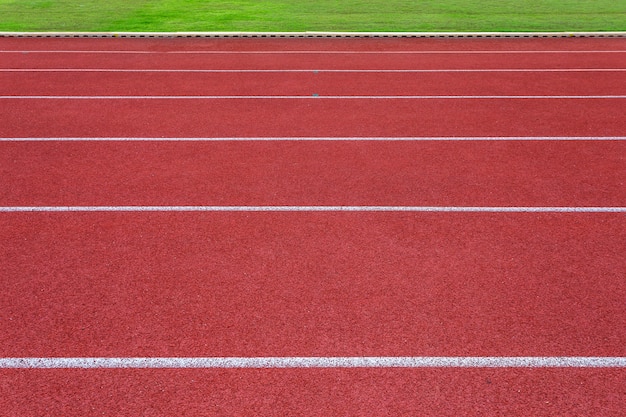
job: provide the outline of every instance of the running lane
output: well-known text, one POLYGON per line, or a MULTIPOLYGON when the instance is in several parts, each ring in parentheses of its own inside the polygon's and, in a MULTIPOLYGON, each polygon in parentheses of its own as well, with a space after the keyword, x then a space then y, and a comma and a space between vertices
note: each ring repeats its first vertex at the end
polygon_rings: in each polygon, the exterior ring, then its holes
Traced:
POLYGON ((119 69, 199 69, 232 70, 248 69, 263 70, 311 70, 366 69, 447 69, 514 68, 531 69, 544 68, 561 69, 582 67, 595 69, 612 68, 624 58, 625 51, 615 51, 599 52, 587 51, 578 53, 546 52, 527 53, 511 52, 507 54, 499 53, 453 53, 429 52, 368 53, 340 52, 330 54, 326 51, 311 53, 292 52, 288 53, 269 51, 262 53, 254 53, 226 51, 217 53, 164 54, 158 53, 125 53, 121 54, 97 52, 90 53, 38 52, 2 52, 4 68, 24 69, 68 68, 75 69, 85 68, 90 69, 104 68, 119 69))
POLYGON ((139 71, 109 71, 105 70, 83 71, 64 70, 35 72, 0 72, 0 82, 4 86, 1 94, 11 96, 25 95, 30 96, 103 96, 146 95, 150 96, 245 95, 260 96, 285 95, 311 96, 315 94, 323 96, 345 95, 349 96, 408 95, 626 95, 626 71, 582 69, 578 71, 560 71, 542 70, 530 72, 518 71, 481 70, 474 72, 464 70, 441 72, 360 72, 353 70, 338 72, 305 71, 301 72, 212 72, 191 70, 183 72, 139 71))
POLYGON ((501 141, 257 141, 107 141, 10 141, 0 141, 1 206, 182 205, 286 205, 391 205, 426 206, 626 206, 626 140, 536 141, 519 140, 501 141))
POLYGON ((38 51, 78 51, 91 52, 95 51, 124 52, 142 51, 174 54, 201 51, 249 51, 253 52, 274 51, 371 51, 375 53, 382 51, 459 51, 463 52, 484 51, 550 51, 557 50, 574 52, 604 50, 624 50, 624 38, 587 38, 583 37, 571 38, 476 38, 472 39, 438 38, 371 38, 366 40, 350 38, 294 38, 290 39, 268 38, 162 38, 158 39, 136 38, 22 38, 8 37, 1 39, 2 45, 0 52, 5 51, 31 52, 38 51))
POLYGON ((618 416, 622 414, 624 395, 619 388, 626 384, 624 370, 608 369, 516 369, 504 371, 500 369, 385 369, 205 370, 0 370, 0 379, 11 380, 4 387, 3 410, 22 416, 61 415, 69 416, 102 415, 109 416, 166 415, 189 416, 259 415, 270 416, 300 415, 325 417, 329 415, 374 416, 450 416, 473 415, 541 416, 572 415, 618 416))
POLYGON ((530 213, 3 213, 0 217, 2 267, 2 277, 20 277, 6 282, 0 298, 3 308, 1 356, 99 357, 174 356, 626 356, 626 282, 622 279, 626 264, 626 215, 607 213, 534 214, 530 213))
POLYGON ((440 98, 415 99, 381 98, 366 99, 350 98, 327 98, 311 96, 293 99, 278 98, 226 99, 181 98, 167 99, 152 98, 90 99, 39 99, 2 99, 0 136, 7 137, 256 137, 401 136, 624 136, 623 117, 626 111, 626 98, 615 99, 505 98, 444 99, 440 98))

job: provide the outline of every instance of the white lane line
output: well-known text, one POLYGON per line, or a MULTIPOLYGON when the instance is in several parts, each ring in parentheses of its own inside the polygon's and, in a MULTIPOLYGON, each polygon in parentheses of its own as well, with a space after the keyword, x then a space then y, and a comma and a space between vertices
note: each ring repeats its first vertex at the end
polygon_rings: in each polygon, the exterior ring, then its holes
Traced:
POLYGON ((184 142, 188 141, 195 142, 237 142, 260 141, 352 141, 356 142, 363 141, 405 141, 409 142, 430 141, 622 141, 626 140, 626 136, 594 137, 551 137, 548 136, 544 137, 215 137, 201 138, 183 137, 179 138, 167 137, 12 137, 0 138, 0 142, 31 142, 54 141, 64 142, 85 141, 89 142, 124 141, 163 141, 184 142))
POLYGON ((87 96, 77 95, 8 95, 0 96, 0 99, 8 100, 12 99, 29 100, 35 99, 40 100, 48 99, 53 100, 177 100, 271 100, 299 99, 312 100, 338 99, 375 100, 448 100, 505 99, 509 100, 518 99, 524 100, 535 99, 625 99, 626 95, 379 95, 375 96, 369 95, 323 95, 314 94, 310 95, 156 95, 126 95, 112 95, 108 96, 98 95, 87 96))
POLYGON ((475 207, 467 206, 5 206, 0 208, 0 212, 465 212, 540 213, 621 213, 626 212, 626 207, 567 207, 563 206, 555 207, 546 207, 524 206, 515 207, 503 206, 479 206, 475 207))
POLYGON ((511 72, 516 73, 539 73, 548 72, 560 73, 577 72, 626 72, 626 68, 543 68, 521 69, 510 68, 500 69, 387 69, 121 69, 99 68, 37 68, 33 69, 29 68, 0 68, 0 72, 5 73, 36 73, 40 72, 47 73, 133 73, 507 73, 511 72))
POLYGON ((362 55, 400 55, 404 54, 417 55, 444 54, 461 54, 465 55, 480 54, 604 54, 602 53, 615 54, 626 53, 626 50, 621 50, 616 50, 394 50, 371 50, 367 51, 363 50, 251 50, 245 51, 239 50, 235 51, 223 50, 192 50, 182 51, 178 50, 168 51, 133 50, 0 50, 0 53, 12 54, 128 54, 170 55, 173 54, 215 54, 254 55, 277 54, 281 55, 298 54, 330 54, 339 55, 343 54, 362 55))
POLYGON ((82 357, 59 358, 55 357, 25 357, 21 358, 0 358, 0 369, 58 369, 79 368, 83 369, 156 368, 262 368, 266 369, 285 368, 621 368, 626 367, 626 357, 130 357, 116 358, 82 357))

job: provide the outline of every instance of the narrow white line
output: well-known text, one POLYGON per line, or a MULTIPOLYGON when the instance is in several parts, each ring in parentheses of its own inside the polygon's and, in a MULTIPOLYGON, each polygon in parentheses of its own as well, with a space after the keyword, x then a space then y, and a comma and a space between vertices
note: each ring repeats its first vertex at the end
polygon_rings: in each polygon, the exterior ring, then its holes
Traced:
POLYGON ((106 96, 54 95, 18 95, 0 96, 0 99, 34 99, 41 100, 45 99, 58 100, 179 100, 259 100, 273 100, 314 99, 321 100, 328 99, 385 100, 456 100, 493 99, 566 99, 625 99, 626 95, 381 95, 377 96, 365 95, 314 95, 172 95, 152 96, 130 95, 126 96, 116 95, 106 96))
POLYGON ((506 73, 510 72, 533 73, 553 72, 556 73, 579 72, 626 72, 626 68, 559 68, 509 69, 415 69, 120 69, 98 68, 6 68, 0 70, 0 72, 11 73, 36 73, 40 72, 47 73, 110 73, 228 73, 506 73))
POLYGON ((539 207, 529 206, 519 207, 497 206, 493 207, 483 206, 476 207, 464 206, 6 206, 0 208, 0 212, 482 212, 529 213, 619 213, 626 212, 626 207, 539 207))
POLYGON ((48 357, 24 357, 22 358, 0 358, 0 369, 66 369, 70 368, 93 369, 108 369, 131 368, 135 369, 200 368, 261 368, 265 369, 288 368, 622 368, 626 367, 626 357, 135 357, 113 358, 85 357, 58 358, 48 357))
POLYGON ((239 50, 235 51, 223 50, 192 50, 182 51, 178 50, 170 51, 128 50, 0 50, 0 53, 13 54, 47 54, 51 53, 56 54, 148 54, 152 55, 187 54, 211 54, 256 55, 270 55, 277 54, 281 55, 300 54, 321 54, 325 55, 329 54, 338 55, 344 54, 359 55, 397 55, 408 54, 413 55, 450 54, 461 54, 465 55, 480 54, 604 54, 602 53, 615 54, 626 53, 626 50, 394 50, 376 50, 372 51, 346 50, 253 50, 245 51, 239 50))
POLYGON ((0 142, 38 142, 47 141, 70 142, 81 141, 92 142, 121 141, 162 141, 185 142, 189 141, 194 142, 232 142, 267 141, 352 141, 356 142, 365 141, 405 141, 409 142, 430 141, 626 141, 626 136, 594 137, 570 137, 564 136, 562 137, 217 137, 199 138, 183 137, 179 138, 167 137, 14 137, 0 138, 0 142))

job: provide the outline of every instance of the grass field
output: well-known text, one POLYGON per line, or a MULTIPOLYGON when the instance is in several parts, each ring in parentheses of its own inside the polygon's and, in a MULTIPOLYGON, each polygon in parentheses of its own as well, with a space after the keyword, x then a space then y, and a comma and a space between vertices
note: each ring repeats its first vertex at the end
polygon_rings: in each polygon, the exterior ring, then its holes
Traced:
POLYGON ((616 31, 626 30, 626 1, 622 0, 341 0, 136 0, 0 0, 0 31, 616 31))

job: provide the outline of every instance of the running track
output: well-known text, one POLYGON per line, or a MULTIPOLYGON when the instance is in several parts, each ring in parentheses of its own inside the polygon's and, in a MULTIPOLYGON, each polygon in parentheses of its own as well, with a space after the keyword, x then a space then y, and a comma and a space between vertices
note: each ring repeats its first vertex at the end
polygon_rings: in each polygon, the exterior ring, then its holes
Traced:
POLYGON ((0 279, 0 415, 94 415, 624 415, 626 399, 626 42, 622 39, 368 39, 238 39, 26 39, 0 38, 0 279))

